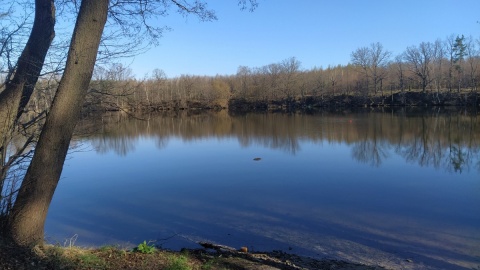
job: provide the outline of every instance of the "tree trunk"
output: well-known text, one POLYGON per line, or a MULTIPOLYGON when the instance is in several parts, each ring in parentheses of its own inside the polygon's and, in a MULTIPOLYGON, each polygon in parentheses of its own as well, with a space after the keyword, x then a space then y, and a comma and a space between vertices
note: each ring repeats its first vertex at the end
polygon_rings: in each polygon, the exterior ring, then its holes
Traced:
POLYGON ((92 75, 102 33, 106 22, 109 0, 82 0, 68 54, 66 67, 42 132, 31 163, 27 171, 18 194, 16 201, 8 220, 7 229, 8 236, 16 243, 23 246, 29 246, 37 244, 43 244, 44 232, 44 224, 49 206, 60 177, 71 138, 76 124, 80 116, 81 109, 92 75))
POLYGON ((24 109, 30 99, 44 63, 45 58, 55 34, 54 30, 55 20, 55 8, 53 0, 35 0, 35 17, 31 33, 23 51, 18 60, 16 69, 13 78, 7 82, 5 90, 0 93, 0 158, 6 158, 1 154, 8 143, 16 121, 20 116, 24 109))

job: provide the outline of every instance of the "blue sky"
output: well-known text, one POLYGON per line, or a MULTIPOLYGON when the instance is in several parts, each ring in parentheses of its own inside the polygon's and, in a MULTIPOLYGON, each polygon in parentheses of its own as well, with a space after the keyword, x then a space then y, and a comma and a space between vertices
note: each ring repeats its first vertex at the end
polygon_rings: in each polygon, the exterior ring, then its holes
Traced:
POLYGON ((258 0, 260 6, 253 12, 241 11, 237 5, 237 0, 209 0, 209 7, 215 10, 218 17, 218 21, 208 22, 201 22, 193 16, 185 18, 173 12, 170 16, 161 19, 158 23, 174 29, 165 33, 158 46, 125 62, 139 79, 157 68, 164 70, 168 77, 174 77, 182 74, 199 75, 227 75, 236 73, 238 66, 258 67, 269 64, 279 62, 290 57, 296 57, 302 64, 303 69, 332 65, 348 64, 351 52, 360 47, 367 46, 374 42, 379 42, 395 56, 403 52, 408 46, 417 45, 423 42, 434 42, 437 38, 444 39, 450 34, 480 37, 480 0, 282 0, 258 0))

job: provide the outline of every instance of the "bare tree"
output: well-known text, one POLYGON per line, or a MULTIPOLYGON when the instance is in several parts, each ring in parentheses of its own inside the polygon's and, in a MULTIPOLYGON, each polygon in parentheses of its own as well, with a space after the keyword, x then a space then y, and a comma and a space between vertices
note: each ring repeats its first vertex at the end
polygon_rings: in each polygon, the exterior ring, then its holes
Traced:
POLYGON ((432 80, 431 75, 431 63, 433 60, 435 52, 434 49, 434 45, 431 43, 427 43, 423 42, 418 46, 412 46, 407 48, 404 54, 404 59, 410 64, 410 68, 411 72, 417 76, 420 80, 422 88, 423 93, 425 93, 427 87, 432 80))
POLYGON ((397 55, 394 62, 395 70, 398 80, 398 85, 399 85, 402 96, 402 104, 406 103, 405 102, 404 95, 405 91, 406 77, 406 70, 405 64, 403 61, 403 56, 401 55, 397 55))
POLYGON ((445 45, 446 55, 448 57, 449 65, 447 79, 448 88, 451 93, 453 86, 453 74, 455 63, 455 36, 452 34, 447 37, 445 41, 445 45))
POLYGON ((439 94, 442 87, 443 72, 443 65, 446 53, 445 50, 443 42, 440 40, 436 40, 433 44, 433 55, 432 66, 433 64, 432 71, 432 79, 434 82, 434 84, 437 94, 436 96, 438 100, 438 94, 439 94))
POLYGON ((50 202, 58 182, 74 128, 79 117, 82 105, 93 71, 103 29, 106 22, 109 0, 84 0, 81 5, 72 40, 65 70, 63 75, 52 106, 45 123, 31 163, 25 175, 7 224, 7 234, 16 244, 23 245, 39 244, 43 242, 44 223, 50 202))
POLYGON ((296 78, 300 69, 301 64, 302 63, 295 58, 296 57, 292 57, 282 61, 280 64, 281 68, 281 72, 283 77, 283 92, 288 100, 291 100, 294 96, 297 81, 296 78))
POLYGON ((339 81, 340 81, 343 75, 343 70, 339 67, 341 66, 334 67, 328 66, 326 70, 325 71, 329 80, 332 92, 332 95, 335 96, 339 81))
MULTIPOLYGON (((168 93, 168 89, 166 89, 165 85, 166 87, 167 76, 163 69, 159 69, 158 68, 153 70, 152 75, 153 82, 154 86, 154 90, 156 95, 156 97, 153 96, 154 93, 151 93, 152 98, 147 97, 147 103, 150 99, 154 99, 154 102, 158 103, 163 100, 164 101, 168 100, 171 101, 172 99, 172 94, 168 93), (160 96, 162 91, 163 93, 163 97, 160 96)), ((146 96, 148 92, 146 88, 145 90, 146 94, 146 96)))
POLYGON ((380 84, 380 89, 383 97, 383 90, 382 83, 386 76, 386 67, 389 61, 392 52, 384 50, 383 46, 378 42, 371 44, 371 51, 372 59, 371 70, 374 86, 375 93, 377 93, 378 87, 379 82, 380 84))
POLYGON ((272 63, 274 64, 270 64, 267 66, 263 67, 264 73, 267 74, 268 79, 269 83, 270 93, 270 99, 273 100, 278 96, 278 92, 280 75, 282 69, 280 65, 276 63, 272 63))
POLYGON ((33 92, 34 87, 38 79, 49 48, 55 34, 54 30, 55 18, 53 1, 49 0, 35 0, 35 17, 34 22, 30 36, 21 55, 20 56, 16 65, 14 74, 12 80, 8 75, 5 88, 0 94, 0 150, 5 148, 16 121, 19 119, 33 92))
MULTIPOLYGON (((15 127, 23 113, 27 104, 31 97, 44 63, 50 45, 55 34, 54 27, 55 22, 53 1, 49 0, 35 0, 35 15, 32 30, 23 50, 18 59, 17 64, 10 64, 12 56, 12 50, 17 49, 11 46, 14 35, 18 33, 24 26, 20 25, 13 31, 8 33, 4 38, 2 42, 2 49, 1 57, 5 52, 8 64, 7 66, 8 70, 5 79, 4 89, 0 93, 0 185, 3 189, 7 180, 7 174, 11 167, 18 162, 16 159, 22 160, 26 156, 23 152, 33 140, 33 134, 28 135, 24 146, 8 150, 11 141, 14 137, 15 131, 15 127)), ((9 200, 12 200, 12 194, 5 194, 9 200)), ((3 211, 8 211, 8 209, 3 209, 3 211)))
MULTIPOLYGON (((31 162, 24 177, 13 208, 9 215, 5 235, 19 245, 26 246, 43 243, 43 228, 48 208, 59 179, 74 128, 80 116, 81 109, 92 76, 108 14, 128 34, 130 30, 135 29, 134 25, 124 22, 131 21, 134 15, 140 20, 142 27, 153 39, 157 38, 158 29, 151 28, 148 23, 149 16, 156 15, 166 15, 165 11, 172 6, 182 14, 194 14, 202 20, 211 20, 216 19, 215 14, 207 8, 206 2, 199 1, 189 2, 185 0, 124 2, 112 0, 82 0, 79 8, 74 31, 72 36, 65 68, 52 105, 43 128, 31 162)), ((30 55, 28 49, 32 51, 39 46, 47 51, 53 37, 54 7, 52 0, 36 0, 36 14, 40 20, 37 27, 34 22, 31 37, 38 38, 40 43, 35 45, 27 43, 26 49, 18 61, 18 66, 15 76, 20 75, 21 65, 26 65, 27 72, 19 82, 14 80, 16 88, 27 85, 27 88, 22 88, 22 93, 28 93, 38 79, 44 59, 39 59, 37 55, 30 55)), ((15 115, 21 112, 25 94, 21 94, 19 105, 12 106, 8 113, 8 119, 13 119, 15 115)), ((238 1, 242 5, 246 5, 247 1, 238 1)), ((8 97, 2 100, 13 100, 16 98, 8 97)), ((255 0, 249 1, 253 5, 255 0)), ((0 94, 4 95, 7 89, 0 94)), ((3 125, 1 131, 5 130, 3 125)))
POLYGON ((369 87, 370 69, 369 71, 371 64, 369 54, 369 48, 367 47, 361 47, 354 51, 351 55, 351 60, 353 64, 361 68, 362 71, 366 81, 366 84, 367 92, 369 87))
POLYGON ((237 70, 237 77, 239 78, 240 82, 240 97, 245 98, 247 97, 248 83, 248 78, 251 76, 252 72, 249 67, 243 66, 239 66, 237 70))
MULTIPOLYGON (((1 77, 0 91, 3 89, 7 81, 11 79, 15 68, 15 62, 21 53, 22 47, 25 44, 21 44, 24 39, 28 39, 30 24, 28 14, 18 19, 13 15, 15 11, 13 3, 6 7, 2 6, 6 9, 0 11, 0 71, 1 77)), ((26 14, 29 11, 25 11, 26 14)))
MULTIPOLYGON (((370 78, 372 80, 374 88, 374 93, 377 94, 379 83, 380 85, 380 90, 383 96, 383 90, 381 86, 383 80, 387 74, 386 69, 391 53, 383 48, 383 45, 378 42, 377 43, 373 43, 368 47, 362 47, 351 53, 351 60, 354 65, 361 67, 367 81, 367 83, 370 78)), ((368 88, 368 82, 366 87, 368 88)))
POLYGON ((138 102, 140 97, 136 97, 136 88, 138 83, 134 80, 132 70, 128 67, 120 63, 111 63, 108 67, 108 69, 101 66, 97 66, 94 71, 93 79, 90 84, 88 94, 85 101, 85 106, 88 112, 92 111, 105 110, 109 111, 112 110, 129 111, 130 109, 134 110, 138 102))
POLYGON ((465 44, 465 52, 467 57, 466 61, 467 65, 467 70, 470 83, 471 91, 473 92, 477 90, 477 76, 478 70, 480 63, 480 50, 476 48, 474 40, 471 36, 466 39, 465 44))

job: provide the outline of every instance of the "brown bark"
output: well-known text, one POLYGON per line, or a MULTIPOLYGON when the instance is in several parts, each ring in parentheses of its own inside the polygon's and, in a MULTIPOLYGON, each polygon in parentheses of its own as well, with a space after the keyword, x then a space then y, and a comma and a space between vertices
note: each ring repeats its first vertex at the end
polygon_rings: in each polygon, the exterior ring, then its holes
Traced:
POLYGON ((102 33, 106 22, 109 0, 82 0, 70 46, 65 70, 43 129, 31 163, 27 171, 18 194, 16 201, 8 220, 7 229, 8 236, 16 243, 23 246, 42 244, 44 239, 44 225, 49 205, 59 180, 73 131, 80 116, 81 109, 92 75, 102 33))
POLYGON ((22 113, 32 94, 44 63, 45 58, 55 34, 54 30, 55 20, 55 8, 53 0, 35 0, 35 15, 34 22, 31 33, 23 51, 18 60, 16 69, 12 80, 8 81, 4 90, 0 94, 0 149, 4 146, 9 137, 15 122, 22 113))

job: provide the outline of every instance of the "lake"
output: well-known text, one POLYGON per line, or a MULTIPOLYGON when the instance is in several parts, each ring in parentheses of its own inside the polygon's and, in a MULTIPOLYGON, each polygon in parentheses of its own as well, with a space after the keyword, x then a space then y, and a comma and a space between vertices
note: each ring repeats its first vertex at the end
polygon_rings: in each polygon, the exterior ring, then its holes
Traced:
POLYGON ((135 118, 120 114, 111 114, 84 121, 78 127, 78 135, 74 140, 48 214, 45 231, 49 242, 89 246, 111 244, 130 247, 148 239, 165 248, 176 249, 183 247, 198 248, 197 241, 207 241, 239 248, 244 245, 255 251, 281 250, 317 258, 332 258, 364 263, 374 263, 398 269, 471 269, 480 267, 480 118, 478 113, 433 108, 426 111, 401 109, 389 110, 370 110, 306 113, 253 113, 230 115, 226 112, 190 113, 184 112, 144 116, 135 118))

